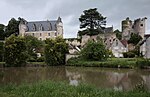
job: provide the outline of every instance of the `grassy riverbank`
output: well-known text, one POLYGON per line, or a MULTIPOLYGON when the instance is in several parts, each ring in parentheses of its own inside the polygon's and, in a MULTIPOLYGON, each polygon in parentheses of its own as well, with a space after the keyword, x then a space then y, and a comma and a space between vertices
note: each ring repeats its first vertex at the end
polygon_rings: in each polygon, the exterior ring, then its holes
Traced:
POLYGON ((60 82, 62 83, 48 81, 44 81, 42 82, 31 84, 26 84, 17 86, 15 85, 10 85, 0 86, 0 97, 149 97, 150 93, 150 92, 144 91, 135 90, 126 92, 110 90, 111 89, 99 89, 92 86, 83 85, 75 86, 71 86, 65 83, 60 82))
POLYGON ((150 66, 150 61, 145 59, 131 58, 109 58, 108 60, 104 61, 90 61, 84 60, 80 58, 72 58, 68 60, 67 65, 68 66, 79 66, 94 67, 101 67, 116 68, 138 68, 136 67, 140 68, 144 68, 148 66, 150 66))

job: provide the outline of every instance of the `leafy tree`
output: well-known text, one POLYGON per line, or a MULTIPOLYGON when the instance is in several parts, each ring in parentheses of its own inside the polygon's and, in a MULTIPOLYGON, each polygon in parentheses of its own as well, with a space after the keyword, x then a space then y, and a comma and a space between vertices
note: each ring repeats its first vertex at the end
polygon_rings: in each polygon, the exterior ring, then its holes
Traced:
POLYGON ((65 64, 65 55, 68 51, 68 46, 65 41, 65 40, 60 37, 58 37, 54 39, 46 39, 45 42, 46 43, 44 52, 45 52, 44 56, 45 54, 45 62, 49 65, 61 65, 65 64))
POLYGON ((116 33, 116 37, 120 40, 122 39, 122 34, 118 29, 113 32, 116 33))
POLYGON ((0 40, 4 40, 5 38, 5 30, 4 32, 5 25, 1 24, 0 25, 0 40))
POLYGON ((37 53, 39 53, 43 54, 44 52, 44 42, 40 40, 39 41, 36 37, 30 36, 25 36, 25 41, 27 46, 27 50, 29 57, 29 59, 27 60, 32 61, 36 61, 37 59, 37 53))
POLYGON ((14 36, 16 35, 12 35, 6 39, 4 47, 5 51, 4 52, 5 61, 7 66, 21 66, 26 64, 27 56, 26 46, 25 39, 19 36, 19 37, 14 36))
POLYGON ((87 34, 91 36, 99 33, 102 32, 103 28, 104 29, 103 25, 106 25, 106 17, 103 17, 97 10, 97 8, 93 8, 93 9, 84 10, 82 15, 80 16, 79 21, 81 22, 80 26, 81 30, 83 28, 85 29, 83 31, 79 31, 80 34, 78 35, 82 35, 87 34))
POLYGON ((6 35, 4 36, 8 37, 12 34, 18 35, 19 33, 19 21, 14 18, 12 18, 9 22, 6 28, 6 35))
POLYGON ((104 60, 108 58, 108 53, 106 49, 105 50, 105 46, 102 41, 103 40, 100 40, 96 42, 94 41, 89 41, 86 45, 81 51, 81 57, 87 60, 98 61, 104 60))
POLYGON ((3 61, 4 55, 4 43, 2 42, 0 42, 0 62, 3 61))
POLYGON ((142 37, 140 35, 133 33, 132 32, 130 39, 129 38, 128 43, 133 43, 131 44, 137 45, 138 44, 141 39, 142 41, 142 37))

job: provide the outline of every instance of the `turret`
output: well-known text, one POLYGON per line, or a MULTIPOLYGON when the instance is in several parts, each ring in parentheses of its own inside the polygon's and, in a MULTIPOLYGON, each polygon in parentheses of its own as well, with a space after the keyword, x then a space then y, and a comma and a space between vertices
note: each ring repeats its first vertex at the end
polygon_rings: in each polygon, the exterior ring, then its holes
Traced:
POLYGON ((20 36, 24 36, 25 34, 25 32, 27 29, 26 25, 27 21, 22 18, 18 18, 20 19, 19 28, 19 34, 20 36))
POLYGON ((58 16, 56 27, 57 25, 57 35, 63 37, 63 23, 61 18, 59 17, 58 16))

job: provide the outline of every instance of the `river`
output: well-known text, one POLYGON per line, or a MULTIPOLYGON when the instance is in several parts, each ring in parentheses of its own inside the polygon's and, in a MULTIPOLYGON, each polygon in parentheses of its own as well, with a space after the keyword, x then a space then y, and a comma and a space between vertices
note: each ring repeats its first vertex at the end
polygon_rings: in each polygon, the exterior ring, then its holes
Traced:
POLYGON ((78 67, 68 67, 62 66, 64 67, 16 67, 4 68, 0 68, 0 84, 4 84, 3 85, 11 83, 13 84, 30 83, 34 83, 40 81, 48 80, 57 81, 64 81, 71 85, 78 85, 81 83, 83 83, 96 86, 96 87, 105 88, 109 88, 117 90, 130 90, 132 89, 138 84, 144 83, 144 86, 150 90, 150 70, 128 69, 120 69, 104 68, 78 67))

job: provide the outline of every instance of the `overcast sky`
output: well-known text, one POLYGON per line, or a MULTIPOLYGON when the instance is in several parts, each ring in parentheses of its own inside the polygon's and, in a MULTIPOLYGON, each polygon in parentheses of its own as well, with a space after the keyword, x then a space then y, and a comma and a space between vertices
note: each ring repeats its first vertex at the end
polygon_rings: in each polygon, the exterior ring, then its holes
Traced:
POLYGON ((98 8, 98 10, 102 15, 107 17, 107 25, 108 27, 113 25, 114 29, 121 29, 121 21, 127 17, 128 17, 132 20, 139 18, 147 17, 148 18, 146 24, 147 25, 146 30, 147 28, 146 33, 150 32, 150 0, 1 0, 0 5, 0 23, 3 24, 7 25, 9 20, 14 17, 15 18, 21 17, 27 20, 28 21, 52 20, 57 19, 60 15, 62 19, 64 24, 64 37, 76 37, 77 31, 78 33, 80 23, 78 19, 83 12, 83 10, 91 8, 98 8))

